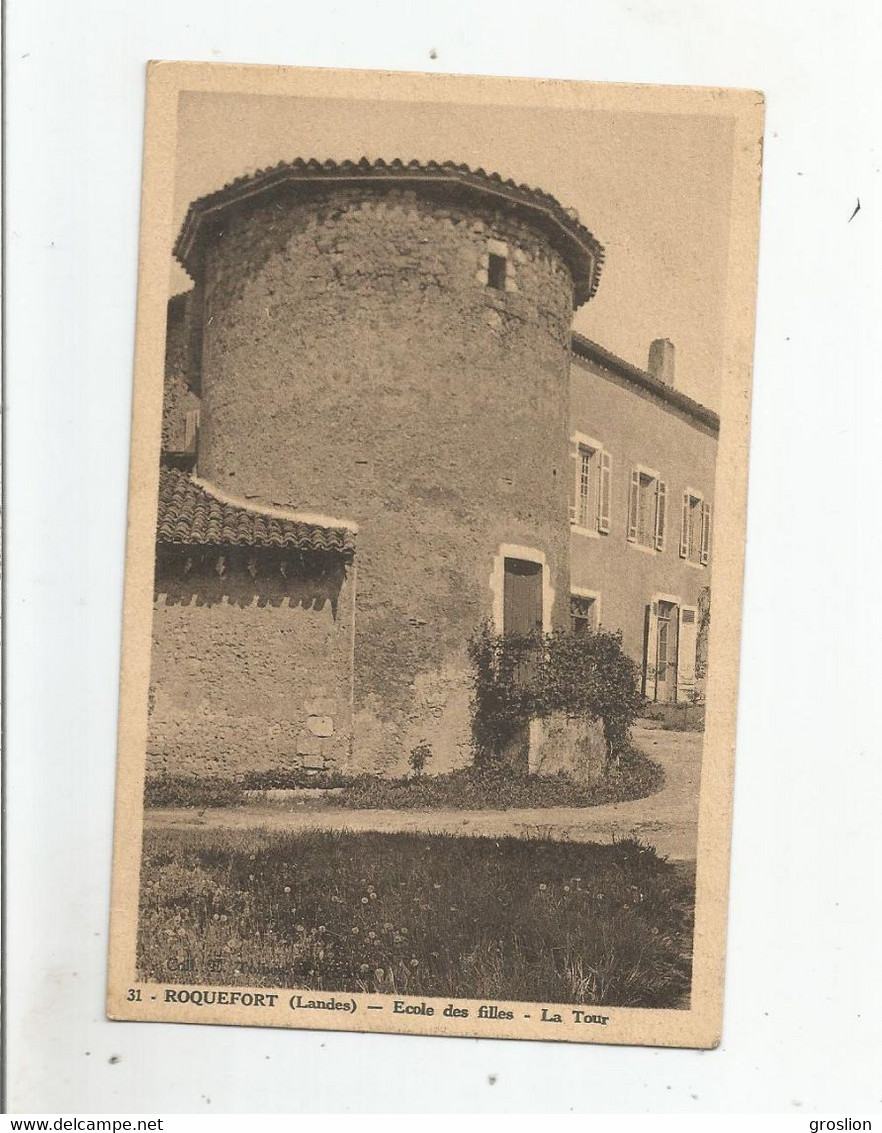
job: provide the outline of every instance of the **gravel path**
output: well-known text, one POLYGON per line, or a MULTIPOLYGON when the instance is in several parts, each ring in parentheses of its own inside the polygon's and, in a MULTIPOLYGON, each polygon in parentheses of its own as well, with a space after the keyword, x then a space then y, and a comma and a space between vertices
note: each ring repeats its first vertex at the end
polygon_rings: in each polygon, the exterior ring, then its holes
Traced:
POLYGON ((263 804, 225 809, 152 809, 145 812, 145 824, 154 828, 187 828, 208 827, 238 829, 262 827, 271 830, 340 829, 385 832, 424 832, 492 836, 530 836, 577 842, 607 842, 633 834, 656 847, 659 854, 674 860, 690 861, 695 859, 702 741, 702 733, 665 731, 641 724, 633 728, 634 743, 663 765, 667 777, 662 791, 645 799, 585 808, 560 807, 500 810, 354 810, 328 806, 317 809, 299 809, 290 803, 282 805, 263 804))

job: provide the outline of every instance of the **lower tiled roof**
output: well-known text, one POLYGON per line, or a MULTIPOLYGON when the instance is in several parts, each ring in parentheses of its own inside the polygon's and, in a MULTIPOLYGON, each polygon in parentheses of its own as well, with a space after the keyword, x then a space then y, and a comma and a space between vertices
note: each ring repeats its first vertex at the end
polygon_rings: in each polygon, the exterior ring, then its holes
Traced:
POLYGON ((354 533, 346 528, 325 526, 310 522, 264 514, 256 510, 223 501, 212 494, 209 489, 181 470, 163 467, 160 473, 159 507, 157 521, 157 542, 161 544, 211 546, 232 546, 288 549, 311 553, 333 553, 350 559, 355 552, 354 533))

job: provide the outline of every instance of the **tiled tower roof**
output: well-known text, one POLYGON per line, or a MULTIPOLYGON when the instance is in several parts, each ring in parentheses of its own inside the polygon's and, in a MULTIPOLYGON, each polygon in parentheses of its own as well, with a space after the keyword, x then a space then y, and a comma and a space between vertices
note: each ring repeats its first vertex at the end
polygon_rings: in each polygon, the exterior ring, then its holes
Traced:
POLYGON ((379 189, 397 183, 443 199, 482 202, 518 215, 544 231, 565 258, 573 275, 576 307, 590 299, 597 289, 604 254, 603 247, 579 219, 574 209, 565 208, 549 193, 462 164, 395 160, 391 162, 362 160, 340 162, 297 159, 235 179, 221 189, 191 203, 173 249, 176 257, 194 279, 199 271, 198 249, 208 223, 216 222, 229 210, 257 199, 267 199, 287 193, 314 191, 322 186, 376 185, 379 189))

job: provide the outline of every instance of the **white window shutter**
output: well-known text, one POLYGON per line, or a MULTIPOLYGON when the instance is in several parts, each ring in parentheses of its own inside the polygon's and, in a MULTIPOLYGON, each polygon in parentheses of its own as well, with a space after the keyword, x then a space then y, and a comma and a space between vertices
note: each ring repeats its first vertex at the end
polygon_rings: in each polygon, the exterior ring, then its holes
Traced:
POLYGON ((701 516, 701 544, 700 561, 702 565, 708 565, 709 561, 710 547, 711 515, 711 508, 709 503, 702 503, 701 516))
POLYGON ((644 651, 643 682, 642 693, 648 700, 655 701, 657 693, 657 674, 656 670, 658 643, 658 609, 656 603, 648 603, 645 609, 645 628, 644 651))
POLYGON ((627 541, 634 542, 637 538, 638 512, 640 485, 640 474, 638 470, 634 469, 631 474, 629 498, 627 541))
POLYGON ((677 701, 688 701, 693 697, 696 684, 696 669, 698 614, 696 607, 685 607, 680 608, 678 642, 677 667, 677 701))
POLYGON ((611 525, 611 455, 603 450, 599 455, 599 481, 597 530, 602 533, 609 533, 611 525))
POLYGON ((664 550, 666 527, 666 486, 664 482, 659 480, 657 484, 656 495, 656 509, 655 542, 656 549, 660 551, 664 550))
POLYGON ((580 484, 580 463, 578 446, 574 445, 571 451, 570 457, 573 462, 573 468, 572 495, 569 510, 570 525, 576 525, 578 516, 578 511, 580 484))
POLYGON ((689 527, 690 523, 690 496, 688 492, 684 492, 683 497, 681 534, 680 539, 679 554, 681 558, 688 558, 689 551, 690 535, 689 527))

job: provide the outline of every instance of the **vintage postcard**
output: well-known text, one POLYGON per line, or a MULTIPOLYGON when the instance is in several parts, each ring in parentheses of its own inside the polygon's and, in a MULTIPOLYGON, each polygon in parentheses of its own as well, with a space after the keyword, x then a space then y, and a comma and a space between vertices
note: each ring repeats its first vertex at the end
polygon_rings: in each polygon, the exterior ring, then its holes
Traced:
POLYGON ((120 1019, 709 1047, 721 1036, 763 108, 757 92, 428 75, 160 63, 149 66, 119 738, 119 760, 108 1015, 120 1019))

